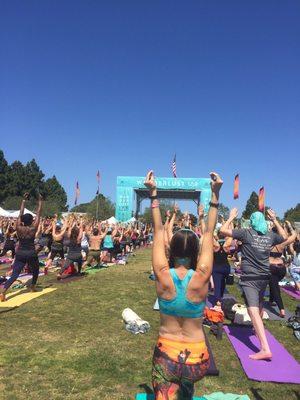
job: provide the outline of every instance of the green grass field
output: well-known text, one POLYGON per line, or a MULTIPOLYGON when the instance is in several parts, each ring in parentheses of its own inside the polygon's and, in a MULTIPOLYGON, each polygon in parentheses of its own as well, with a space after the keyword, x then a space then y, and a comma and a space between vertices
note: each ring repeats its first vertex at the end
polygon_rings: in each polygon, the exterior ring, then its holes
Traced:
MULTIPOLYGON (((136 393, 145 391, 145 384, 151 388, 151 361, 153 347, 156 341, 159 323, 159 313, 152 310, 156 297, 154 283, 148 278, 150 269, 150 249, 137 252, 137 257, 131 257, 128 266, 113 266, 75 282, 57 285, 57 291, 34 300, 14 310, 0 314, 1 337, 0 360, 0 398, 9 400, 20 399, 38 400, 77 399, 101 400, 110 399, 134 399, 136 393), (125 330, 121 315, 125 307, 129 307, 151 323, 150 333, 143 335, 133 335, 125 330)), ((231 346, 224 334, 222 341, 218 341, 210 335, 210 341, 220 373, 220 377, 206 377, 196 385, 196 396, 219 391, 248 394, 251 399, 270 400, 282 399, 291 400, 300 398, 299 386, 248 381, 231 346)), ((299 361, 299 345, 291 330, 279 322, 267 322, 267 327, 299 361)), ((290 311, 294 311, 296 302, 284 294, 284 303, 290 311)), ((43 286, 53 278, 53 274, 39 280, 43 286)), ((234 287, 230 287, 230 292, 239 297, 238 290, 234 287)))

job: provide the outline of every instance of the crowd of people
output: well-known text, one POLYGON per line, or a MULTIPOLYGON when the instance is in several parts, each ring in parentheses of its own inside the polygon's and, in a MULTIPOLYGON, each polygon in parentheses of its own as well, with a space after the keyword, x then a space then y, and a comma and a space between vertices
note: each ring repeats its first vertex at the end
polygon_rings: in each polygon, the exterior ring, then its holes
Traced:
POLYGON ((115 224, 111 226, 106 221, 96 221, 83 216, 72 214, 65 218, 58 218, 58 216, 41 218, 42 198, 39 199, 37 213, 35 217, 28 213, 24 214, 25 204, 29 194, 25 194, 20 209, 20 213, 17 219, 13 218, 1 217, 0 222, 0 236, 1 250, 0 257, 7 257, 6 261, 11 261, 11 267, 2 278, 3 287, 0 291, 0 301, 5 301, 7 291, 16 280, 24 269, 33 275, 30 290, 35 290, 40 268, 39 256, 47 256, 43 272, 46 274, 53 265, 58 268, 57 279, 63 279, 73 275, 80 274, 88 267, 107 267, 107 264, 116 262, 117 257, 125 257, 134 253, 135 249, 152 243, 153 235, 151 225, 135 223, 129 225, 115 224))
POLYGON ((31 290, 35 290, 40 268, 39 256, 43 254, 46 258, 44 269, 46 275, 54 264, 58 269, 57 280, 76 274, 82 274, 88 267, 100 268, 132 253, 140 246, 152 245, 152 265, 161 318, 158 341, 154 349, 152 379, 156 399, 175 399, 178 394, 183 398, 192 399, 194 383, 204 376, 209 366, 209 356, 202 327, 203 316, 208 292, 212 293, 212 306, 221 307, 227 283, 235 272, 239 277, 239 283, 256 334, 260 342, 260 352, 248 356, 254 360, 268 360, 272 358, 272 351, 267 340, 262 319, 264 294, 268 284, 270 289, 270 303, 278 306, 281 318, 286 317, 279 284, 288 274, 294 283, 295 291, 300 291, 300 235, 289 221, 279 222, 274 211, 270 209, 266 212, 267 220, 262 212, 254 212, 250 219, 250 227, 242 229, 237 221, 238 209, 232 209, 227 220, 218 215, 219 197, 223 181, 217 173, 211 173, 211 199, 206 217, 203 206, 199 206, 197 223, 193 225, 191 217, 188 213, 181 214, 177 205, 162 218, 154 174, 152 170, 147 174, 145 185, 149 190, 152 214, 152 224, 133 223, 129 225, 118 223, 111 225, 104 221, 98 221, 74 214, 64 217, 41 218, 43 199, 39 198, 36 217, 24 212, 28 194, 24 195, 18 219, 1 217, 0 228, 1 257, 11 257, 11 267, 2 279, 3 286, 0 290, 0 300, 5 301, 7 291, 25 268, 32 275, 31 290))

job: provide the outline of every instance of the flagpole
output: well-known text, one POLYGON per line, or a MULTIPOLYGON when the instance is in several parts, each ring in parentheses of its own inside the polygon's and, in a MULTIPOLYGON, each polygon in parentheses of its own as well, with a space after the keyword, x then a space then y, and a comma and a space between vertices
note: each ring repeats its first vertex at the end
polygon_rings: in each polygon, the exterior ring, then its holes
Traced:
POLYGON ((96 219, 98 222, 98 217, 99 203, 99 186, 98 189, 96 200, 96 219))
POLYGON ((98 169, 97 173, 96 177, 97 177, 98 186, 97 190, 96 199, 96 220, 98 220, 99 214, 99 202, 100 186, 100 173, 98 169))

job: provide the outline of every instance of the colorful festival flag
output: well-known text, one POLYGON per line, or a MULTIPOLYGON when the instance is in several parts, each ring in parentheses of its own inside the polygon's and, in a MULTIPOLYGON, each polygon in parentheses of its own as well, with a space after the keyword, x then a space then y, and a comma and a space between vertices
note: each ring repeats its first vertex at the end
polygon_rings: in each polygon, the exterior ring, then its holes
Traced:
POLYGON ((98 184, 97 191, 96 190, 96 195, 99 195, 100 191, 100 173, 98 169, 96 176, 98 184))
POLYGON ((77 202, 79 198, 80 194, 79 182, 77 180, 75 190, 75 200, 74 204, 77 205, 77 202))
POLYGON ((264 187, 262 187, 259 189, 258 200, 258 207, 259 211, 264 212, 265 208, 265 191, 264 187))
POLYGON ((238 199, 239 197, 239 174, 237 174, 234 179, 234 199, 238 199))
POLYGON ((176 163, 176 155, 175 153, 174 158, 172 164, 172 169, 173 177, 177 178, 177 174, 176 163))

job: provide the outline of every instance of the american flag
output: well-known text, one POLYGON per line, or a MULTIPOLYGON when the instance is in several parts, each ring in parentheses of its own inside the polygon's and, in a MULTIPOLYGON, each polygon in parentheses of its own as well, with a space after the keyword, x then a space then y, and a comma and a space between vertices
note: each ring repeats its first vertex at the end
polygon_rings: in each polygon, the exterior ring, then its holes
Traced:
POLYGON ((79 198, 80 194, 79 182, 77 180, 75 190, 75 199, 74 204, 77 205, 77 202, 79 198))
POLYGON ((176 155, 175 153, 174 158, 172 164, 172 169, 173 177, 177 178, 177 174, 176 163, 176 155))

